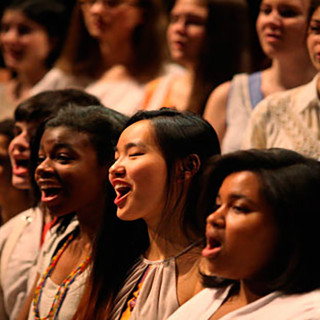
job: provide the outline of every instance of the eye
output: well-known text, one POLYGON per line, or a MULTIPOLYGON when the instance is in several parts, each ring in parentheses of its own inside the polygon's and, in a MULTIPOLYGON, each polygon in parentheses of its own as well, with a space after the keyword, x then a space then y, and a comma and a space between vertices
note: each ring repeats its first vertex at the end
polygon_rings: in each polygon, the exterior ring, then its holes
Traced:
POLYGON ((106 6, 109 6, 110 8, 119 6, 121 3, 121 1, 117 0, 103 0, 103 4, 106 6))
POLYGON ((56 155, 56 159, 59 163, 63 164, 67 164, 71 162, 72 161, 72 157, 69 154, 65 153, 59 153, 56 155))
POLYGON ((171 23, 175 23, 179 20, 179 16, 177 15, 172 14, 171 13, 169 22, 171 23))
POLYGON ((186 21, 186 25, 190 25, 201 26, 205 25, 205 21, 201 18, 200 17, 192 16, 193 17, 188 17, 186 21))
POLYGON ((16 137, 20 135, 22 131, 21 128, 17 127, 14 127, 13 131, 14 135, 14 137, 16 137))
POLYGON ((45 156, 43 155, 38 155, 37 160, 37 165, 41 164, 45 159, 45 156))
POLYGON ((249 213, 250 211, 250 210, 247 206, 241 205, 233 205, 232 208, 233 211, 237 213, 244 214, 249 213))
POLYGON ((260 13, 263 14, 267 15, 271 13, 272 12, 272 8, 270 7, 265 6, 261 6, 260 9, 260 13))
POLYGON ((32 30, 29 26, 25 25, 19 25, 18 27, 18 31, 19 35, 24 35, 29 34, 33 31, 32 30))
POLYGON ((314 34, 320 34, 320 25, 310 25, 309 28, 308 32, 314 34))
POLYGON ((282 17, 287 18, 294 17, 298 15, 298 12, 296 10, 290 9, 282 9, 284 10, 280 10, 279 13, 282 17))
POLYGON ((4 23, 0 25, 0 32, 3 33, 7 32, 11 29, 10 28, 9 24, 6 24, 4 23))

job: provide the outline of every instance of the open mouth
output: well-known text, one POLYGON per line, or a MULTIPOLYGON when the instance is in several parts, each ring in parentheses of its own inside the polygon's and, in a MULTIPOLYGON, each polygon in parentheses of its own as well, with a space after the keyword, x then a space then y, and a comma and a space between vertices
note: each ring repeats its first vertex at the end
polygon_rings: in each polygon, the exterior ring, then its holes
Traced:
POLYGON ((210 259, 214 258, 218 255, 221 250, 223 244, 214 237, 211 237, 207 235, 206 237, 207 239, 207 243, 206 247, 202 250, 202 255, 207 258, 211 258, 210 259))
POLYGON ((218 241, 214 239, 208 239, 207 242, 207 246, 211 249, 217 248, 221 247, 221 242, 218 241))
POLYGON ((50 187, 46 188, 41 188, 41 194, 42 192, 41 201, 44 202, 49 202, 57 198, 58 194, 61 192, 61 188, 55 187, 50 187))
POLYGON ((29 160, 27 159, 15 159, 14 161, 13 170, 13 174, 19 175, 28 173, 29 164, 29 160))
POLYGON ((126 197, 131 190, 131 187, 127 185, 120 185, 120 184, 115 186, 115 190, 117 195, 114 201, 114 203, 118 206, 126 197))

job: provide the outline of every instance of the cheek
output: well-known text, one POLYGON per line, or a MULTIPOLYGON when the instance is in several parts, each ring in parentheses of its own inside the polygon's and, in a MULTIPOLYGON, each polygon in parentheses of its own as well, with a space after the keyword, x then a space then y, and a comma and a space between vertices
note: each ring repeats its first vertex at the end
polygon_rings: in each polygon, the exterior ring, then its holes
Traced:
POLYGON ((25 43, 28 50, 28 54, 34 58, 40 60, 45 60, 48 56, 50 52, 50 45, 49 40, 46 35, 42 34, 36 34, 32 36, 29 37, 31 38, 24 42, 25 43))
POLYGON ((13 152, 15 141, 15 137, 10 143, 8 147, 8 151, 10 159, 11 160, 13 152))
POLYGON ((314 43, 312 36, 308 36, 307 40, 306 42, 308 51, 311 57, 311 60, 312 58, 314 43))
POLYGON ((138 168, 137 167, 135 171, 131 172, 131 177, 142 196, 142 197, 146 198, 150 196, 156 197, 162 195, 166 187, 166 175, 167 175, 165 167, 161 165, 156 166, 154 165, 149 166, 143 166, 138 168))
POLYGON ((170 41, 172 41, 172 38, 174 34, 173 27, 172 25, 169 25, 166 32, 166 35, 168 43, 170 44, 170 41))
POLYGON ((137 8, 131 8, 128 10, 120 10, 119 13, 115 14, 114 19, 118 22, 119 26, 119 28, 122 28, 128 32, 132 32, 137 26, 143 23, 143 20, 142 13, 137 10, 135 9, 137 8))

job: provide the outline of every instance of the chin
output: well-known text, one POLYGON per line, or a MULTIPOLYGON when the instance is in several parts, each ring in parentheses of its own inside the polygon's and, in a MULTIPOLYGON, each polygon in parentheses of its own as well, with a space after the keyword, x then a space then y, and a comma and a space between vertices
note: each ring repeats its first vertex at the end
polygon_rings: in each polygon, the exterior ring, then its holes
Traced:
POLYGON ((25 190, 29 190, 31 189, 31 185, 30 184, 29 179, 24 178, 20 177, 12 176, 12 184, 16 189, 25 190))
POLYGON ((117 211, 117 216, 120 220, 127 221, 133 221, 138 219, 140 219, 133 214, 130 214, 130 212, 126 211, 123 210, 118 208, 117 211))

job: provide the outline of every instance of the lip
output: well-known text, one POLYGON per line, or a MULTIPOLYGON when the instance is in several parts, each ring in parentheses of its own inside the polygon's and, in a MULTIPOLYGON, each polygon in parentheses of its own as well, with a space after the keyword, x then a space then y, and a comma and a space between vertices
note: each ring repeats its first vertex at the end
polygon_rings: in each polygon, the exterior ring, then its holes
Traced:
POLYGON ((11 58, 17 60, 21 59, 22 53, 22 51, 21 50, 17 50, 10 48, 4 48, 3 53, 4 58, 11 58))
POLYGON ((119 179, 113 179, 110 181, 116 193, 116 198, 114 199, 114 203, 118 208, 122 208, 125 204, 126 201, 132 190, 132 185, 123 180, 119 179), (120 191, 120 190, 124 188, 129 189, 129 191, 128 191, 123 195, 120 191))
POLYGON ((29 172, 28 168, 20 166, 17 166, 16 164, 12 166, 12 174, 18 176, 25 176, 29 174, 29 172))
POLYGON ((171 44, 172 47, 178 49, 184 49, 186 47, 186 43, 184 41, 176 40, 177 41, 172 41, 171 44))
POLYGON ((276 33, 274 33, 270 32, 270 33, 263 34, 265 35, 263 36, 266 41, 271 43, 274 42, 278 42, 281 38, 280 34, 276 33))
POLYGON ((20 158, 16 157, 13 156, 11 160, 12 170, 12 174, 14 175, 21 176, 25 176, 29 174, 29 171, 28 164, 26 165, 19 165, 18 163, 21 161, 29 161, 29 158, 19 157, 20 158))
POLYGON ((205 258, 209 258, 212 259, 217 257, 221 251, 222 247, 222 240, 221 238, 215 230, 210 229, 208 230, 207 228, 206 235, 207 243, 206 247, 202 250, 202 254, 205 258))
POLYGON ((58 198, 63 188, 62 188, 60 184, 58 184, 54 181, 48 180, 37 180, 37 184, 41 192, 41 200, 42 202, 47 204, 48 205, 53 204, 58 198), (55 189, 55 193, 51 195, 49 194, 48 196, 47 191, 49 190, 53 190, 51 189, 55 189))
POLYGON ((101 19, 97 18, 93 18, 95 19, 92 19, 92 26, 96 29, 100 31, 102 31, 106 28, 107 24, 101 19))

